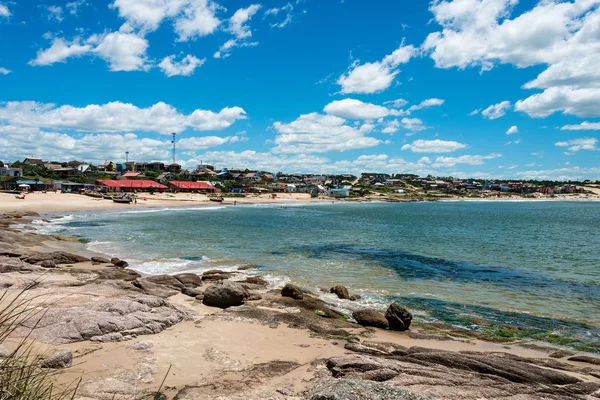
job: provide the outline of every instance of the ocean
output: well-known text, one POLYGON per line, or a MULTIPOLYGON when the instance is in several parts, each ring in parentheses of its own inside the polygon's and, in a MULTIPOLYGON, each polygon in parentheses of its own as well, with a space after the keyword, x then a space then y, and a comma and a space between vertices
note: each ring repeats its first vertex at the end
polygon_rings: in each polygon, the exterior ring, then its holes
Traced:
POLYGON ((338 203, 333 204, 220 206, 199 208, 157 209, 72 214, 39 226, 42 231, 75 235, 89 239, 89 249, 126 259, 134 269, 146 274, 201 272, 210 269, 236 270, 238 265, 255 264, 259 270, 246 272, 266 277, 274 289, 290 281, 316 293, 346 312, 367 306, 383 310, 393 301, 413 311, 415 322, 440 322, 512 338, 532 338, 587 351, 600 352, 600 202, 567 201, 444 201, 413 203, 338 203), (319 291, 337 284, 346 285, 351 293, 363 296, 358 302, 343 301, 319 291))

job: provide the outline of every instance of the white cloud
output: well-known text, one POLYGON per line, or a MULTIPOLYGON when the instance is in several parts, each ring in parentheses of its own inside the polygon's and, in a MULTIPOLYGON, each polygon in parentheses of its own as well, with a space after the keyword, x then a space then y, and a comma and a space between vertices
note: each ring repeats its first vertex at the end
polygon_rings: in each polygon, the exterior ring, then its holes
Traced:
POLYGON ((165 18, 174 17, 180 13, 185 5, 189 3, 187 0, 172 0, 168 1, 160 0, 116 0, 108 7, 118 9, 119 16, 127 20, 129 24, 144 31, 152 31, 156 30, 165 18))
POLYGON ((441 167, 445 168, 449 167, 453 167, 458 164, 477 165, 483 165, 485 160, 487 160, 501 157, 503 155, 495 153, 486 156, 480 155, 465 155, 458 157, 438 157, 432 165, 433 168, 441 167))
POLYGON ((596 145, 598 142, 598 140, 594 138, 580 138, 566 141, 556 142, 555 145, 559 147, 568 147, 569 152, 576 152, 582 150, 600 150, 596 145))
POLYGON ((237 10, 229 20, 229 26, 228 30, 238 39, 242 39, 247 38, 252 36, 252 32, 247 24, 256 13, 262 6, 259 4, 253 4, 245 8, 241 8, 237 10))
POLYGON ((0 74, 5 75, 7 75, 13 71, 7 69, 3 67, 0 67, 0 74))
POLYGON ((516 125, 512 125, 507 131, 506 134, 509 135, 515 134, 519 133, 518 127, 516 125))
POLYGON ((19 128, 64 129, 88 132, 116 132, 139 131, 155 132, 166 134, 173 132, 181 132, 186 129, 190 128, 201 131, 220 130, 230 126, 239 119, 245 119, 245 111, 238 107, 227 107, 216 113, 211 111, 198 109, 188 115, 181 114, 173 106, 160 102, 148 108, 140 108, 134 105, 118 102, 114 102, 101 105, 90 105, 83 107, 75 107, 67 105, 57 107, 53 104, 48 104, 33 102, 8 102, 0 104, 0 123, 19 128))
POLYGON ((82 6, 86 4, 86 0, 78 0, 76 1, 68 2, 65 6, 71 15, 77 15, 78 9, 82 6))
POLYGON ((476 109, 471 112, 467 115, 472 116, 479 114, 482 110, 481 107, 480 109, 476 109))
POLYGON ((128 71, 147 70, 150 68, 146 54, 146 51, 149 45, 147 40, 139 36, 129 33, 113 32, 91 40, 98 40, 98 44, 93 52, 108 62, 111 71, 128 71))
POLYGON ((88 44, 81 44, 79 40, 77 39, 71 42, 67 42, 62 38, 55 38, 49 48, 45 50, 39 50, 37 53, 36 58, 30 61, 28 65, 37 66, 47 66, 59 62, 64 62, 71 57, 79 57, 90 52, 92 48, 92 46, 88 44))
POLYGON ((188 55, 181 59, 181 61, 175 61, 176 54, 171 56, 165 57, 158 65, 167 77, 178 76, 190 76, 194 73, 195 69, 203 65, 206 59, 199 59, 192 55, 188 55))
POLYGON ((7 6, 0 4, 0 17, 5 17, 7 18, 11 16, 11 13, 7 6))
POLYGON ((214 136, 207 136, 203 137, 196 137, 186 138, 180 139, 177 143, 178 148, 182 149, 197 150, 204 150, 213 147, 219 146, 231 141, 232 137, 223 137, 225 138, 214 136))
POLYGON ((266 16, 276 16, 283 12, 286 14, 285 19, 280 22, 276 23, 272 23, 269 25, 273 28, 282 28, 289 24, 293 18, 292 13, 294 9, 293 5, 291 3, 287 3, 285 6, 277 8, 277 7, 266 10, 265 13, 266 16))
POLYGON ((394 108, 400 108, 409 103, 408 102, 408 101, 404 99, 400 98, 395 100, 383 102, 385 103, 383 104, 390 105, 394 108))
POLYGON ((600 53, 600 37, 597 33, 597 28, 600 24, 600 10, 597 0, 553 1, 540 1, 532 8, 515 16, 511 16, 519 0, 459 0, 449 1, 435 0, 430 7, 436 21, 444 30, 429 34, 422 48, 429 53, 439 68, 464 68, 476 66, 481 68, 482 72, 492 69, 497 63, 513 64, 520 68, 541 65, 548 67, 537 78, 525 84, 523 87, 544 89, 544 93, 531 96, 515 105, 517 109, 535 117, 547 116, 555 112, 562 112, 579 116, 599 116, 598 111, 594 112, 585 99, 598 99, 600 95, 600 73, 597 67, 600 53))
POLYGON ((481 115, 485 118, 492 120, 497 119, 504 116, 507 110, 511 107, 511 103, 508 101, 503 101, 492 105, 481 111, 481 115))
POLYGON ((366 123, 357 127, 353 127, 346 124, 346 120, 336 116, 313 113, 302 115, 291 123, 274 122, 273 127, 278 134, 275 140, 276 146, 272 151, 278 153, 322 153, 332 151, 341 151, 372 147, 383 142, 379 140, 365 135, 374 129, 374 125, 366 123))
POLYGON ((568 125, 561 127, 561 130, 571 130, 575 131, 582 130, 600 130, 600 122, 591 122, 585 121, 580 124, 568 125))
POLYGON ((420 103, 421 104, 411 106, 408 111, 413 111, 425 108, 436 106, 440 106, 444 104, 445 100, 437 98, 432 98, 424 100, 420 103))
POLYGON ((62 7, 53 5, 49 6, 47 6, 46 9, 48 13, 48 20, 55 20, 59 22, 63 22, 63 11, 62 7))
POLYGON ((575 115, 579 117, 600 117, 600 109, 598 105, 600 101, 600 88, 586 88, 578 89, 571 87, 551 87, 543 92, 532 96, 524 100, 516 102, 515 106, 515 110, 524 112, 533 117, 546 117, 556 112, 562 112, 568 115, 575 115))
POLYGON ((219 7, 216 3, 208 0, 187 0, 184 9, 183 7, 184 14, 175 21, 175 31, 179 36, 179 42, 206 36, 215 32, 221 22, 216 13, 219 7))
POLYGON ((235 39, 231 39, 221 45, 218 51, 213 54, 213 58, 226 58, 230 56, 230 53, 233 48, 252 47, 256 46, 260 43, 256 42, 239 41, 235 39))
POLYGON ((390 110, 385 107, 369 103, 365 103, 359 100, 347 98, 349 99, 346 99, 334 101, 328 104, 324 108, 324 112, 328 114, 351 119, 374 119, 386 117, 395 112, 395 110, 390 110))
POLYGON ((401 121, 404 128, 411 131, 415 132, 422 131, 427 129, 428 128, 424 125, 422 120, 418 118, 403 118, 401 121))
POLYGON ((519 171, 513 172, 511 175, 519 179, 555 180, 560 181, 594 179, 600 179, 600 168, 584 168, 576 166, 571 167, 547 170, 541 170, 519 171))
POLYGON ((382 128, 381 133, 392 134, 398 131, 400 127, 400 122, 396 119, 392 120, 385 123, 383 129, 382 128))
POLYGON ((341 92, 346 94, 355 93, 375 93, 387 89, 391 84, 396 76, 399 72, 398 68, 400 64, 406 64, 417 53, 415 47, 411 45, 406 46, 402 45, 391 54, 386 56, 383 60, 371 63, 359 64, 358 61, 352 64, 348 71, 339 78, 337 82, 341 87, 341 92))
POLYGON ((445 141, 436 139, 434 140, 418 140, 414 141, 410 144, 406 144, 400 149, 405 150, 409 150, 413 152, 420 153, 443 153, 456 151, 462 149, 469 147, 468 145, 454 141, 445 141))

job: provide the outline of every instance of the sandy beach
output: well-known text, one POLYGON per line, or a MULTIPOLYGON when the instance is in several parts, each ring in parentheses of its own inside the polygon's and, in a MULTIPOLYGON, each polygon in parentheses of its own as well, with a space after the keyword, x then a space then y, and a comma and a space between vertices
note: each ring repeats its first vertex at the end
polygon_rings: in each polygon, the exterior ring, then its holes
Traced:
MULTIPOLYGON (((119 260, 89 258, 102 256, 88 251, 75 238, 39 235, 10 229, 11 224, 29 222, 37 214, 10 213, 0 217, 0 284, 12 297, 30 281, 41 282, 27 294, 44 314, 36 323, 27 323, 1 346, 11 351, 26 334, 35 340, 35 350, 42 358, 60 352, 71 352, 73 365, 61 370, 59 382, 66 385, 81 380, 75 399, 118 400, 147 398, 164 382, 161 391, 168 399, 466 399, 592 399, 600 393, 600 358, 590 353, 579 353, 532 342, 507 342, 488 336, 438 324, 416 325, 403 332, 360 325, 333 311, 328 304, 307 292, 296 298, 289 297, 279 288, 268 288, 252 265, 233 273, 213 271, 198 275, 142 277, 136 272, 119 266, 119 260), (208 305, 207 298, 211 286, 223 287, 231 285, 247 293, 241 305, 222 308, 208 305)), ((52 194, 34 194, 29 198, 39 211, 94 210, 91 206, 101 203, 78 195, 52 194)), ((186 199, 182 196, 176 200, 150 199, 137 207, 179 204, 186 199)), ((285 201, 307 202, 306 197, 294 195, 285 201)), ((193 205, 209 204, 207 200, 193 199, 193 205)), ((121 205, 102 202, 113 208, 121 205)))

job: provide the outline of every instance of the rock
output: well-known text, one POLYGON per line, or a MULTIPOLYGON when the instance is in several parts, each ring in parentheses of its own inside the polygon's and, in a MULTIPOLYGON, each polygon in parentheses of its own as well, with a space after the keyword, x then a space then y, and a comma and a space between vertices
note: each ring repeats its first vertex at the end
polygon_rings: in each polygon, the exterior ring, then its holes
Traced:
POLYGON ((417 395, 405 389, 383 383, 357 380, 331 380, 319 382, 307 392, 306 399, 311 400, 431 400, 433 398, 417 395))
POLYGON ((203 301, 204 297, 203 293, 202 295, 199 295, 195 297, 196 300, 203 301))
POLYGON ((184 286, 189 287, 194 287, 194 288, 202 285, 202 279, 197 274, 189 273, 183 273, 181 274, 177 274, 173 276, 175 278, 181 282, 184 286))
POLYGON ((258 267, 253 265, 242 265, 237 268, 238 271, 242 271, 258 269, 258 267))
POLYGON ((305 297, 304 296, 301 289, 297 286, 288 283, 283 287, 281 291, 281 295, 284 297, 288 297, 292 298, 296 300, 301 300, 305 297))
POLYGON ((589 356, 583 355, 578 355, 570 357, 566 360, 580 362, 596 365, 600 365, 600 358, 596 357, 589 356))
POLYGON ((50 253, 52 258, 56 264, 73 264, 77 263, 91 261, 88 258, 74 254, 66 252, 60 251, 50 253))
POLYGON ((17 258, 12 257, 0 256, 0 273, 15 272, 27 272, 40 271, 44 269, 40 267, 32 265, 28 263, 17 258))
POLYGON ((95 257, 91 257, 91 261, 103 264, 109 264, 111 263, 110 260, 107 259, 103 257, 93 256, 95 257))
POLYGON ((549 357, 554 358, 563 358, 573 356, 575 355, 575 353, 567 350, 558 350, 549 354, 549 357))
POLYGON ((228 281, 223 281, 222 283, 214 284, 205 289, 203 300, 205 305, 226 308, 233 306, 238 306, 243 304, 244 299, 250 294, 240 284, 228 281))
POLYGON ((123 260, 119 260, 112 264, 116 267, 121 268, 126 268, 130 265, 125 261, 123 260))
POLYGON ((136 279, 132 284, 143 291, 147 294, 163 298, 167 298, 171 296, 175 295, 179 292, 167 286, 158 284, 153 282, 146 279, 136 279))
POLYGON ((361 296, 359 295, 351 295, 349 298, 349 300, 354 301, 360 300, 361 298, 361 296))
POLYGON ((42 267, 45 268, 56 268, 56 263, 52 260, 45 260, 38 264, 42 267))
POLYGON ((38 264, 46 260, 53 260, 53 256, 49 253, 37 252, 28 252, 20 257, 20 259, 31 264, 38 264))
POLYGON ((203 291, 197 288, 185 287, 184 287, 181 292, 186 295, 191 297, 195 297, 203 295, 204 293, 203 291))
POLYGON ((255 301, 262 300, 262 296, 258 294, 254 293, 252 293, 244 300, 249 301, 255 301))
POLYGON ((72 366, 72 352, 68 350, 64 350, 54 354, 41 362, 42 368, 46 368, 59 369, 68 368, 72 366))
POLYGON ((344 286, 338 285, 336 286, 335 286, 330 289, 330 293, 334 293, 335 294, 341 299, 350 299, 349 293, 346 287, 344 286))
POLYGON ((217 270, 213 270, 203 273, 201 280, 205 281, 220 281, 229 279, 233 274, 228 272, 225 272, 217 270))
POLYGON ((161 392, 154 392, 152 395, 152 400, 168 400, 168 399, 165 394, 164 394, 161 392))
MULTIPOLYGON (((132 281, 136 279, 141 278, 141 275, 136 271, 118 268, 103 268, 94 271, 94 273, 98 275, 98 280, 117 280, 132 281)), ((74 270, 71 272, 75 273, 83 270, 74 270)))
POLYGON ((210 270, 208 271, 204 271, 202 275, 204 276, 215 275, 229 274, 231 273, 220 270, 210 270))
POLYGON ((110 263, 115 264, 115 263, 120 261, 120 259, 116 257, 112 257, 114 258, 111 258, 110 263))
POLYGON ((249 277, 244 280, 239 282, 240 283, 244 283, 265 287, 265 289, 268 285, 268 282, 263 278, 258 276, 251 276, 253 277, 249 277))
POLYGON ((411 324, 412 320, 412 314, 406 309, 402 307, 397 304, 393 303, 388 308, 385 314, 385 318, 388 320, 390 330, 403 331, 408 330, 411 324))
POLYGON ((151 276, 144 279, 146 280, 160 285, 164 285, 178 290, 182 290, 185 286, 182 282, 173 276, 165 274, 161 274, 163 275, 159 275, 151 276))
POLYGON ((366 326, 375 327, 383 329, 388 329, 389 324, 385 316, 375 310, 369 309, 363 310, 357 310, 352 313, 352 317, 356 320, 359 325, 366 326))

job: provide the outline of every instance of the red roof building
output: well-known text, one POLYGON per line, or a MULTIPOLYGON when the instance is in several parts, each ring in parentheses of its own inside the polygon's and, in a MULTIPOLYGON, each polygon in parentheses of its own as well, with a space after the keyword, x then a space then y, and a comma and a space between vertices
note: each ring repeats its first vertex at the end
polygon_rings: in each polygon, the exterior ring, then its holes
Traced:
POLYGON ((103 186, 106 190, 110 191, 114 191, 133 192, 134 190, 139 192, 146 191, 157 191, 161 192, 166 190, 169 188, 166 186, 151 180, 97 180, 96 183, 99 186, 103 186))
POLYGON ((133 178, 137 177, 142 174, 139 172, 128 172, 124 174, 123 173, 122 178, 133 178))
POLYGON ((187 192, 210 193, 219 193, 220 191, 219 189, 205 182, 199 182, 177 181, 169 181, 168 183, 171 188, 178 191, 187 192))

